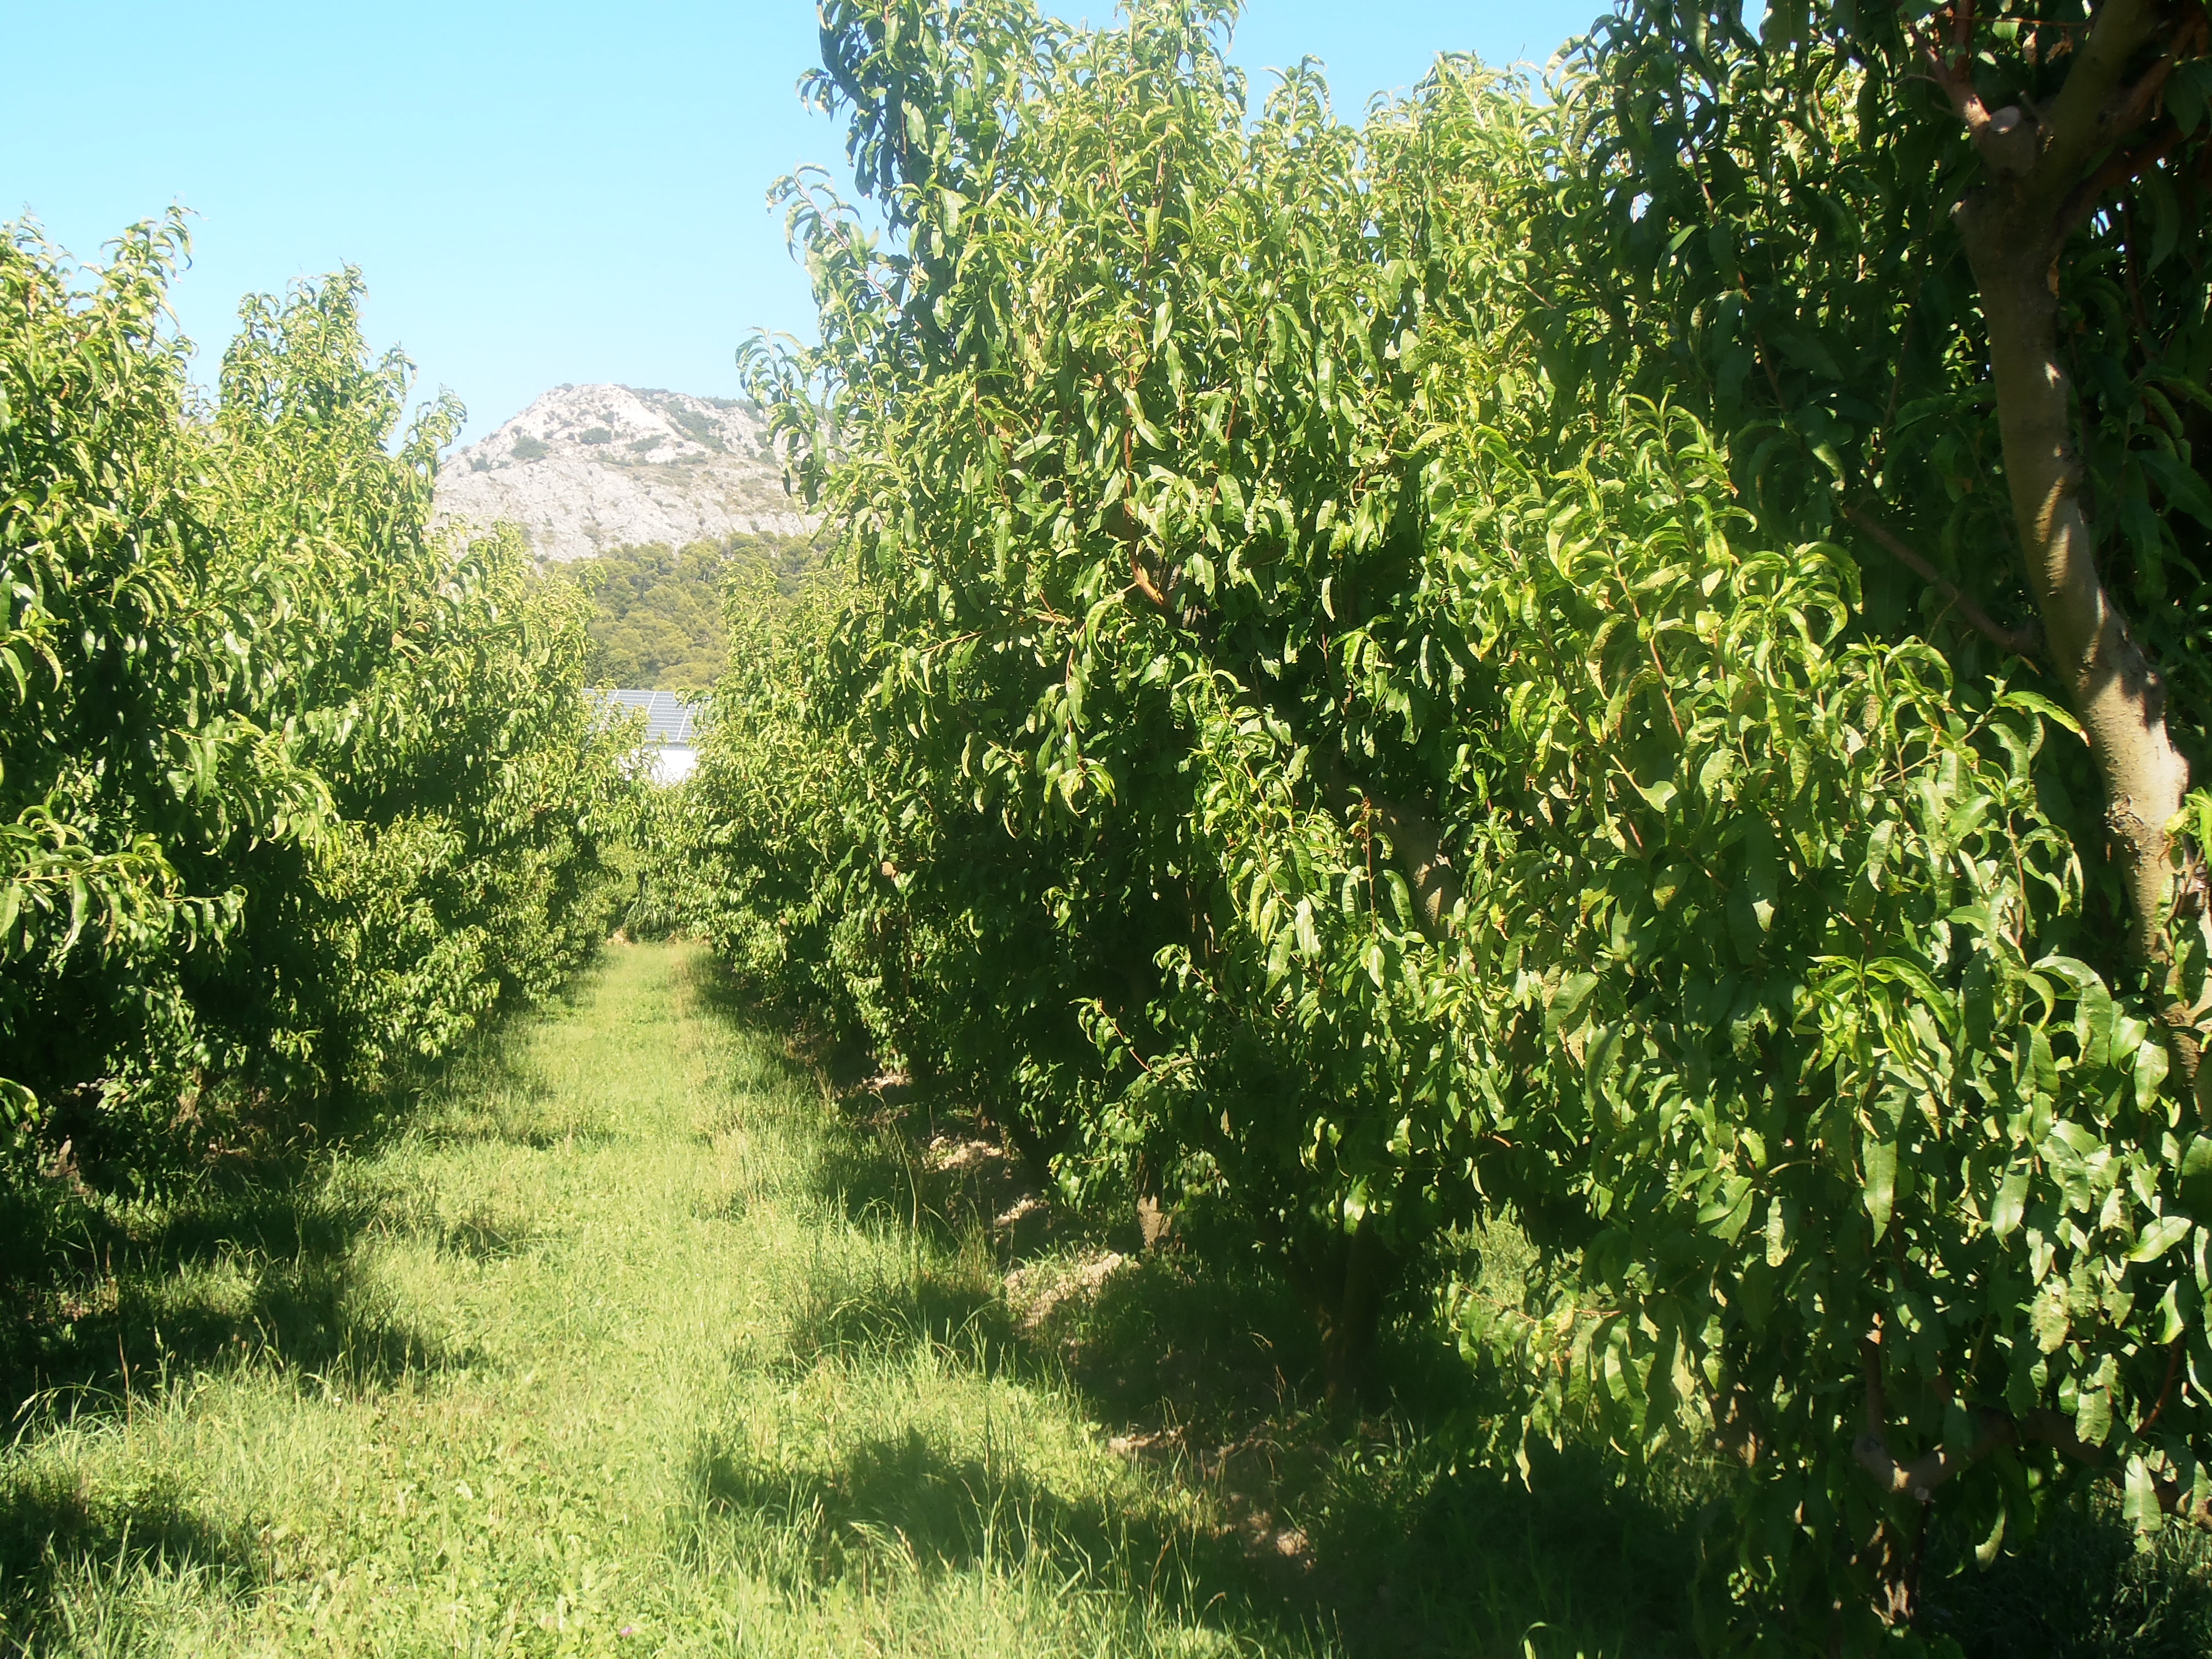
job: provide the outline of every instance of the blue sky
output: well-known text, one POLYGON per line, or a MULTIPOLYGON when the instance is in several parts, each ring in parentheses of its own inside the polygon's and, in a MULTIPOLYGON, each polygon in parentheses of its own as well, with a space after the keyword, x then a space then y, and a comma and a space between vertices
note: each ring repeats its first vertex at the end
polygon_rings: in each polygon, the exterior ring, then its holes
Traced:
MULTIPOLYGON (((234 327, 237 298, 353 262, 368 279, 371 337, 404 345, 428 388, 447 385, 469 404, 471 436, 489 430, 551 385, 607 380, 714 394, 734 391, 733 349, 756 325, 811 334, 809 297, 763 197, 770 182, 803 161, 842 167, 842 128, 799 109, 793 86, 817 50, 811 3, 632 0, 620 7, 569 0, 381 0, 371 6, 307 6, 261 0, 0 0, 0 33, 16 71, 0 105, 0 218, 35 214, 52 240, 88 259, 123 226, 179 203, 194 211, 195 262, 173 294, 182 327, 200 345, 204 379, 234 327)), ((1472 49, 1493 64, 1542 60, 1604 7, 1601 0, 1394 0, 1361 5, 1252 0, 1232 53, 1249 70, 1320 57, 1341 109, 1417 80, 1440 49, 1472 49)), ((1053 9, 1106 21, 1112 8, 1063 2, 1053 9)))

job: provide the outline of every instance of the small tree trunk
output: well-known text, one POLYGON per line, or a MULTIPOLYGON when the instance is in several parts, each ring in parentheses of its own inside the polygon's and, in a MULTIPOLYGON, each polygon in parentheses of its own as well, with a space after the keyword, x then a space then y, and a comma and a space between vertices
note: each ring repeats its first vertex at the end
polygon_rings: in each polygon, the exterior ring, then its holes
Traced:
POLYGON ((1885 1627, 1911 1629, 1922 1614, 1921 1587, 1929 1517, 1928 1504, 1919 1505, 1908 1531, 1891 1519, 1882 1522, 1872 1549, 1876 1581, 1874 1610, 1885 1627))
MULTIPOLYGON (((2070 383, 2058 351, 2058 263, 2068 235, 2112 190, 2168 153, 2178 131, 2131 151, 2125 146, 2157 114, 2164 79, 2181 54, 2201 49, 2203 17, 2154 0, 2103 0, 2069 53, 2066 79, 2054 99, 1989 110, 1973 78, 1971 9, 1961 15, 1955 55, 1920 41, 1926 77, 1948 93, 1986 170, 1956 215, 1982 302, 2005 469, 2027 578, 2040 612, 2051 665, 2084 731, 2102 784, 2112 860, 2125 889, 2130 953, 2163 994, 2168 1048, 2177 1073, 2195 1091, 2201 1115, 2211 1107, 2196 1026, 2203 1003, 2183 1000, 2171 935, 2181 863, 2167 829, 2189 789, 2189 769, 2166 726, 2166 688, 2101 580, 2084 505, 2070 383)), ((2191 921, 2209 940, 2212 921, 2198 910, 2191 921)))
POLYGON ((1005 1141, 1011 1143, 1025 1176, 1041 1192, 1049 1194, 1056 1186, 1052 1161, 1062 1136, 1056 1136, 1049 1142, 1024 1119, 1018 1107, 1003 1112, 985 1109, 981 1114, 987 1122, 999 1130, 1005 1141))
POLYGON ((1322 1249, 1301 1252, 1292 1259, 1292 1277, 1313 1311, 1321 1340, 1326 1400, 1333 1410, 1355 1409, 1375 1383, 1375 1355, 1383 1302, 1398 1273, 1400 1261, 1382 1243, 1370 1220, 1364 1218, 1349 1235, 1335 1235, 1322 1249))
POLYGON ((2022 182, 2000 179, 1977 191, 1960 206, 1960 219, 1986 320, 2006 473, 2031 587, 2040 611, 2051 664, 2086 733, 2104 787, 2112 854, 2128 894, 2130 941, 2136 962, 2155 963, 2170 955, 2166 933, 2177 866, 2166 825, 2179 811, 2189 786, 2189 768, 2167 732, 2166 684, 2134 639, 2098 573, 2094 536, 2082 506, 2069 381, 2057 351, 2054 212, 2022 182))

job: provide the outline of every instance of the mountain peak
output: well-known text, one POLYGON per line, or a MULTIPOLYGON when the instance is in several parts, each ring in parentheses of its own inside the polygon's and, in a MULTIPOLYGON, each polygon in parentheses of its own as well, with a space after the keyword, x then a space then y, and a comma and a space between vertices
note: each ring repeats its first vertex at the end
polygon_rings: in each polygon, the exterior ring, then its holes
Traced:
POLYGON ((781 471, 758 409, 747 402, 655 389, 594 384, 556 387, 478 442, 454 453, 441 467, 437 490, 437 518, 486 526, 504 520, 521 526, 538 556, 557 561, 586 557, 608 546, 660 543, 674 546, 733 533, 805 534, 814 526, 783 489, 781 471))

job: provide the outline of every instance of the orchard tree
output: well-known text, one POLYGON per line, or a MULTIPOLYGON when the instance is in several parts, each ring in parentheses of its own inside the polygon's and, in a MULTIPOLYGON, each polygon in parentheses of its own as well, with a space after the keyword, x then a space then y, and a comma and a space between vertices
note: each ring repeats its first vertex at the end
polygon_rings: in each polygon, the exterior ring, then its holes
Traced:
MULTIPOLYGON (((1565 142, 1578 177, 1559 234, 1596 276, 1551 319, 1553 357, 1601 398, 1626 381, 1695 400, 1735 441, 1738 473, 1774 528, 1819 535, 1834 525, 1927 585, 1927 605, 1876 604, 1877 621, 1922 624, 1945 611, 1999 653, 2028 658, 2077 720, 2102 813, 2076 819, 2084 850, 2105 860, 2120 966, 2157 980, 2179 1069, 2193 1080, 2200 1041, 2203 874, 2194 836, 2179 833, 2195 750, 2212 722, 2212 659, 2203 651, 2212 499, 2195 447, 2212 434, 2212 320, 2206 316, 2209 40, 2203 6, 2114 0, 2102 5, 1781 3, 1750 33, 1739 7, 1627 3, 1596 26, 1563 84, 1578 117, 1565 142)), ((1968 652, 1967 672, 1992 672, 1989 652, 1968 652)))
POLYGON ((604 848, 627 831, 641 788, 581 697, 586 605, 569 584, 539 580, 513 533, 472 538, 430 527, 437 454, 459 427, 459 404, 443 397, 404 425, 413 370, 399 353, 372 354, 361 331, 358 272, 246 301, 212 407, 193 390, 165 300, 186 241, 179 218, 126 232, 105 267, 82 271, 24 223, 0 228, 0 1192, 45 1206, 64 1167, 111 1189, 171 1178, 222 1139, 226 1113, 301 1115, 331 1089, 366 1086, 455 1044, 501 997, 544 994, 601 939, 612 899, 604 848))
MULTIPOLYGON (((2065 830, 2084 866, 2087 927, 2062 948, 2116 988, 2139 988, 2172 1063, 2165 1120, 2106 1115, 2098 1133, 2124 1158, 2161 1142, 2170 1179, 2195 1166, 2210 1083, 2197 1067, 2205 996, 2202 795, 2191 796, 2187 755, 2203 752, 2212 714, 2212 657, 2205 650, 2212 500, 2197 446, 2212 435, 2212 331, 2207 318, 2207 27, 2201 6, 1987 6, 1776 5, 1752 33, 1738 8, 1627 4, 1601 21, 1564 70, 1553 289, 1531 320, 1560 404, 1600 406, 1633 391, 1682 401, 1726 437, 1735 483, 1770 544, 1838 537, 1865 550, 1868 582, 1855 627, 1875 640, 1924 633, 1942 646, 1965 708, 1988 686, 2045 689, 2072 717, 2034 763, 2038 801, 2065 830)), ((2036 1439, 2065 1460, 2119 1473, 2114 1437, 2016 1401, 1913 1455, 1900 1453, 1898 1310, 1863 1331, 1858 1462, 1880 1486, 1924 1510, 1952 1482, 2036 1439)), ((2178 1317, 2140 1352, 2136 1432, 2148 1436, 2199 1382, 2200 1304, 2185 1285, 2178 1317)), ((1892 1613, 1909 1619, 1917 1599, 1918 1523, 1893 1514, 1882 1594, 1892 1613)), ((2008 1202, 1983 1209, 1997 1237, 2024 1237, 2036 1264, 2094 1235, 2032 1213, 2018 1236, 2008 1202)), ((2129 1474, 2136 1514, 2156 1503, 2203 1518, 2203 1490, 2145 1467, 2129 1474)), ((2071 1155, 2046 1143, 2028 1165, 2030 1182, 2058 1174, 2071 1155)), ((2182 1182, 2166 1237, 2212 1198, 2182 1182)), ((1944 1398, 1961 1397, 1955 1368, 1937 1381, 1944 1398)), ((1888 1182, 1863 1154, 1870 1195, 1888 1182)))

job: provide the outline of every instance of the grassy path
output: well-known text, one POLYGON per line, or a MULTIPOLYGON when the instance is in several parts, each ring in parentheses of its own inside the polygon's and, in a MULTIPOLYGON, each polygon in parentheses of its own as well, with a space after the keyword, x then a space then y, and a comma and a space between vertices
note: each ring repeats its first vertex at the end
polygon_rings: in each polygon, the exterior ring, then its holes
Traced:
POLYGON ((101 1653, 1210 1653, 1248 1645, 1211 1620, 1088 1569, 1083 1547, 1110 1539, 1117 1516, 1174 1544, 1176 1495, 1109 1450, 1062 1392, 973 1362, 960 1327, 897 1317, 923 1241, 849 1213, 828 1176, 842 1152, 800 1079, 708 1006, 698 963, 676 947, 617 951, 564 1017, 534 1022, 442 1087, 405 1133, 359 1158, 340 1158, 297 1205, 289 1261, 250 1245, 212 1249, 137 1290, 155 1364, 122 1413, 62 1395, 5 1469, 15 1551, 10 1637, 40 1650, 101 1653), (236 1359, 179 1352, 227 1324, 236 1359), (846 1330, 872 1300, 878 1329, 846 1330))
POLYGON ((908 1152, 846 1125, 806 1079, 719 1006, 712 969, 682 946, 615 947, 562 1008, 517 1023, 459 1066, 402 1125, 318 1164, 304 1179, 214 1195, 124 1231, 124 1257, 55 1326, 85 1362, 23 1415, 0 1479, 0 1648, 55 1653, 1193 1655, 1354 1650, 1522 1652, 1610 1651, 1637 1610, 1600 1589, 1613 1574, 1602 1550, 1581 1591, 1547 1563, 1591 1559, 1586 1511, 1547 1544, 1524 1515, 1498 1539, 1428 1531, 1425 1566, 1399 1510, 1411 1463, 1370 1451, 1326 1469, 1277 1431, 1205 1427, 1205 1401, 1279 1361, 1240 1310, 1243 1373, 1193 1371, 1223 1317, 1186 1279, 1133 1265, 1113 1281, 1152 1290, 1085 1312, 1087 1337, 1052 1335, 1048 1296, 1016 1319, 988 1226, 945 1223, 908 1152), (1314 1498, 1296 1518, 1248 1496, 1283 1484, 1286 1466, 1314 1498), (1314 1540, 1328 1528, 1343 1569, 1316 1571, 1314 1540), (1575 1630, 1577 1601, 1599 1603, 1597 1630, 1575 1630))

